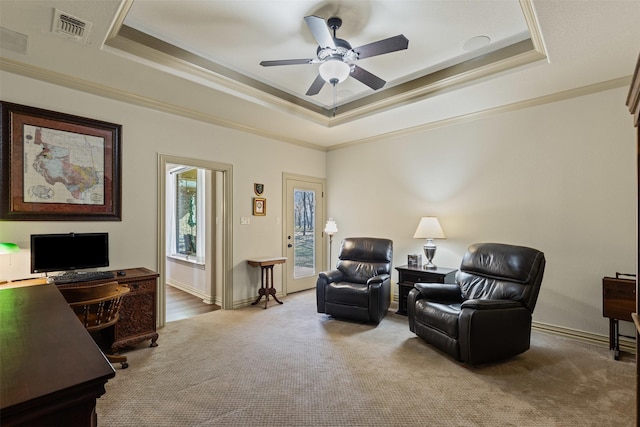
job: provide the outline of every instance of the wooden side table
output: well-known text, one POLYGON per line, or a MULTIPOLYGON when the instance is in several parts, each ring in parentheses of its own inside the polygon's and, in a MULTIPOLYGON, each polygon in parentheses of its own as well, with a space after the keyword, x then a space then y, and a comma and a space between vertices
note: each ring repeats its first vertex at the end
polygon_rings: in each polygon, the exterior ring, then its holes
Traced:
POLYGON ((250 259, 246 262, 253 267, 261 267, 261 287, 259 290, 259 296, 251 305, 255 305, 260 301, 263 296, 265 296, 265 303, 264 308, 266 309, 270 294, 274 299, 274 300, 280 304, 284 304, 276 297, 276 291, 273 285, 273 267, 277 264, 284 264, 287 258, 285 257, 272 257, 270 258, 250 259))
POLYGON ((458 269, 445 268, 439 267, 432 269, 428 269, 420 267, 411 267, 406 265, 395 268, 398 272, 399 306, 397 314, 407 315, 407 298, 408 294, 413 287, 415 283, 455 283, 455 274, 458 269))
POLYGON ((603 317, 609 318, 609 349, 614 351, 614 360, 619 360, 620 348, 620 343, 619 320, 628 321, 633 321, 632 316, 636 309, 636 279, 622 278, 619 276, 632 276, 616 273, 616 277, 603 277, 602 285, 603 293, 603 317))

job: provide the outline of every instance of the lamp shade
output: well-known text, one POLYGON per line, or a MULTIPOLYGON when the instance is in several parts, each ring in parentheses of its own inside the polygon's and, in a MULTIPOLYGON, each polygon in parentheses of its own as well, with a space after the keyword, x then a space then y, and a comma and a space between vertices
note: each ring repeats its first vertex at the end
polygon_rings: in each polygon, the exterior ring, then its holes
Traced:
POLYGON ((337 224, 336 223, 333 219, 334 218, 330 218, 327 222, 325 227, 324 232, 329 235, 332 235, 338 232, 337 224))
POLYGON ((414 235, 414 238, 438 239, 442 239, 446 238, 438 220, 436 217, 422 217, 414 235))
POLYGON ((6 242, 0 242, 0 254, 8 254, 17 253, 21 250, 17 244, 6 242))
POLYGON ((333 84, 333 80, 337 80, 336 84, 342 82, 349 76, 350 72, 350 66, 346 63, 339 59, 328 59, 328 60, 319 65, 319 73, 322 78, 325 82, 333 84))

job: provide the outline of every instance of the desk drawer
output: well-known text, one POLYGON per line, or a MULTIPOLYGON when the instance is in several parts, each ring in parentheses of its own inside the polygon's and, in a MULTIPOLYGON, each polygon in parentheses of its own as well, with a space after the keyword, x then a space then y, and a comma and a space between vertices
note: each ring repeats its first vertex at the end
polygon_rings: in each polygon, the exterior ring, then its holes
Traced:
POLYGON ((404 273, 403 275, 402 273, 402 282, 406 284, 412 284, 422 282, 426 282, 426 278, 425 275, 419 274, 408 273, 404 273))
POLYGON ((138 281, 132 281, 120 280, 120 283, 127 285, 131 289, 131 293, 146 292, 155 292, 156 284, 157 283, 156 278, 152 280, 138 281))

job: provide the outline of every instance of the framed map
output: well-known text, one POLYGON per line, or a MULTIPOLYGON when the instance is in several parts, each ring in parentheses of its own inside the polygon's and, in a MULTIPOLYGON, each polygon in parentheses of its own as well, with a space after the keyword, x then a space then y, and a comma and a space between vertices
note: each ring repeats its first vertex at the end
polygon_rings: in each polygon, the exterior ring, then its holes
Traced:
POLYGON ((121 170, 120 159, 122 126, 115 124, 0 101, 1 134, 0 165, 0 219, 4 220, 117 221, 121 221, 121 170))

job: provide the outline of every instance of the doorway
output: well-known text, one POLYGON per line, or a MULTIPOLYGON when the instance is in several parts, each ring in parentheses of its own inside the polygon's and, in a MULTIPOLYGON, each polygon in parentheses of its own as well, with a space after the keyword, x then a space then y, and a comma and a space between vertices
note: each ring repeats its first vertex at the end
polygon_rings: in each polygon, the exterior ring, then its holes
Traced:
POLYGON ((205 171, 215 177, 206 190, 207 209, 210 226, 214 233, 206 233, 216 237, 211 239, 206 245, 206 260, 210 265, 207 279, 212 286, 211 293, 216 296, 216 302, 224 309, 231 309, 233 304, 232 283, 232 224, 231 217, 232 195, 232 165, 215 162, 159 154, 158 159, 158 248, 157 261, 159 277, 157 295, 158 327, 164 326, 166 322, 166 303, 167 263, 168 245, 167 223, 169 219, 166 212, 168 186, 171 182, 167 178, 167 172, 172 166, 179 165, 185 168, 196 168, 205 171))
POLYGON ((283 289, 285 294, 296 292, 313 288, 316 284, 318 273, 324 270, 326 255, 322 227, 325 217, 324 192, 325 183, 324 179, 288 174, 284 173, 283 180, 284 205, 283 210, 284 224, 283 228, 284 236, 283 240, 285 247, 283 251, 287 255, 286 272, 283 278, 283 289))

